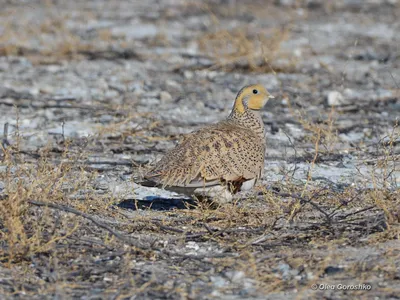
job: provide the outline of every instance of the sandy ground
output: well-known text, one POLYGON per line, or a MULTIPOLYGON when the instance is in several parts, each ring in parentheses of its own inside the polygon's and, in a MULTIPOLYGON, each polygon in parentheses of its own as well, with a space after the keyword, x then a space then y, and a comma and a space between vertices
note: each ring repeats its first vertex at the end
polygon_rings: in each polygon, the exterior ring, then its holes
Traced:
POLYGON ((0 151, 0 293, 2 298, 45 299, 247 299, 328 298, 398 299, 400 294, 400 195, 400 134, 398 125, 400 112, 400 2, 395 0, 293 1, 115 1, 0 1, 0 135, 2 139, 0 151), (222 119, 229 114, 235 95, 243 85, 260 82, 275 96, 262 113, 267 132, 267 149, 264 177, 251 192, 239 193, 232 204, 217 206, 158 189, 140 186, 140 178, 148 166, 176 144, 181 135, 222 119))

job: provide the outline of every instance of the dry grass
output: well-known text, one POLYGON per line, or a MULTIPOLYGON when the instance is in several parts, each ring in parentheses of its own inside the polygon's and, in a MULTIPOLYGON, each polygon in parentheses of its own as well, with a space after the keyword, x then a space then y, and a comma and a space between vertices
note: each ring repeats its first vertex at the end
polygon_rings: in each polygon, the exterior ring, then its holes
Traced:
MULTIPOLYGON (((2 46, 0 49, 0 55, 5 56, 13 56, 35 54, 36 51, 43 56, 55 56, 55 58, 60 58, 76 54, 80 50, 87 50, 90 45, 85 45, 81 42, 79 37, 65 26, 67 16, 54 15, 49 11, 45 12, 46 18, 41 22, 36 19, 18 19, 12 18, 13 11, 11 8, 11 14, 0 40, 2 46), (36 49, 31 49, 32 40, 36 40, 38 44, 36 49)), ((29 7, 15 8, 22 9, 29 13, 35 12, 35 8, 29 7)))
MULTIPOLYGON (((358 166, 359 171, 363 165, 374 164, 370 174, 365 174, 360 171, 358 172, 366 178, 363 180, 373 186, 368 188, 363 203, 378 207, 384 212, 389 223, 394 223, 398 225, 399 215, 399 201, 397 200, 398 192, 395 172, 398 172, 398 157, 395 146, 400 137, 400 132, 397 122, 393 127, 376 145, 375 153, 371 153, 361 147, 356 147, 353 149, 340 149, 338 133, 335 122, 337 118, 337 113, 333 106, 325 116, 319 116, 319 122, 317 123, 307 116, 304 112, 293 110, 289 102, 289 110, 294 117, 307 133, 303 141, 310 141, 314 146, 314 151, 310 155, 310 164, 305 184, 303 188, 302 197, 307 190, 308 185, 312 178, 312 173, 316 162, 324 156, 334 155, 339 152, 345 153, 349 152, 361 158, 358 166), (371 156, 374 157, 371 161, 371 156)), ((358 185, 354 185, 355 190, 363 189, 363 187, 358 185)), ((298 203, 295 208, 298 208, 298 203)))
POLYGON ((242 28, 231 30, 218 30, 204 35, 199 39, 199 43, 201 50, 211 56, 216 63, 210 69, 222 69, 226 71, 236 70, 240 69, 257 72, 282 72, 284 69, 289 72, 295 66, 295 62, 289 55, 285 55, 280 49, 280 44, 289 37, 289 29, 275 29, 269 32, 259 33, 256 35, 251 33, 249 29, 242 28), (286 63, 280 66, 276 64, 284 57, 286 63))
MULTIPOLYGON (((18 158, 18 151, 6 150, 3 164, 5 171, 1 173, 0 179, 5 185, 6 194, 0 204, 0 218, 2 222, 2 228, 1 235, 6 244, 1 249, 3 261, 10 263, 21 260, 40 252, 46 252, 53 248, 55 243, 60 242, 76 230, 76 226, 67 218, 56 221, 47 210, 38 214, 32 212, 29 208, 28 200, 58 203, 69 203, 65 190, 71 193, 90 188, 90 175, 83 172, 78 175, 73 171, 70 164, 61 163, 57 165, 48 162, 46 158, 40 159, 34 164, 28 163, 21 163, 18 158), (62 231, 56 230, 55 225, 62 227, 62 231)), ((67 151, 62 157, 66 158, 67 151)))
MULTIPOLYGON (((0 38, 0 56, 24 56, 29 58, 34 64, 56 63, 61 60, 70 59, 82 59, 88 56, 92 58, 98 56, 107 58, 110 54, 105 53, 111 49, 121 49, 110 56, 121 55, 129 55, 131 45, 124 39, 117 38, 112 35, 109 29, 100 29, 96 31, 87 38, 84 32, 80 32, 77 28, 71 27, 67 22, 74 18, 67 12, 58 10, 51 1, 46 1, 46 5, 17 5, 14 7, 7 7, 0 15, 5 25, 0 38), (24 14, 24 18, 18 17, 24 14), (122 53, 125 49, 127 53, 122 53)), ((85 18, 86 22, 96 19, 91 13, 85 12, 85 18)))
MULTIPOLYGON (((309 170, 305 183, 300 185, 287 176, 286 181, 269 188, 262 186, 245 200, 239 198, 232 204, 217 207, 203 202, 191 204, 187 209, 160 211, 149 208, 137 213, 130 213, 115 206, 121 199, 108 190, 101 194, 95 187, 95 179, 102 175, 84 163, 91 154, 90 143, 81 146, 73 140, 64 139, 59 147, 62 151, 55 155, 51 147, 39 149, 40 159, 32 161, 20 148, 21 135, 16 131, 14 144, 8 147, 2 146, 2 165, 6 168, 0 174, 0 180, 5 186, 0 203, 0 258, 4 267, 16 274, 13 278, 13 290, 2 288, 2 295, 21 294, 28 286, 35 291, 52 294, 59 292, 65 296, 85 294, 80 289, 90 282, 99 284, 104 293, 127 295, 151 295, 156 292, 180 295, 188 293, 187 289, 175 286, 168 289, 162 286, 169 280, 156 270, 149 278, 139 271, 145 265, 155 265, 162 270, 167 266, 172 270, 177 284, 186 279, 189 285, 197 280, 208 282, 203 272, 211 272, 209 276, 219 276, 225 272, 242 272, 247 280, 252 280, 259 293, 276 293, 294 288, 306 294, 311 283, 332 282, 325 274, 329 268, 346 259, 346 254, 341 251, 343 246, 367 250, 382 247, 389 257, 383 261, 376 260, 376 267, 362 266, 356 259, 345 266, 345 274, 359 280, 368 281, 381 274, 390 282, 396 277, 396 269, 387 264, 388 260, 395 261, 399 255, 390 244, 400 239, 400 197, 392 176, 396 167, 395 144, 399 137, 396 126, 377 146, 376 153, 362 153, 362 149, 357 150, 360 157, 369 157, 363 164, 375 163, 373 188, 353 186, 340 190, 316 184, 312 179, 313 168, 324 155, 335 154, 337 136, 335 111, 333 107, 325 116, 325 121, 316 122, 302 114, 295 116, 307 133, 305 138, 314 148, 310 153, 309 170), (56 268, 58 275, 52 279, 53 285, 45 287, 43 280, 49 267, 56 268), (282 275, 282 264, 288 264, 295 275, 282 275), (107 257, 112 256, 99 263, 96 257, 107 257), (113 279, 101 285, 104 277, 113 279), (36 264, 38 268, 28 269, 29 264, 36 264), (133 280, 127 275, 135 272, 133 280), (24 271, 29 277, 19 276, 24 271), (138 266, 132 261, 141 261, 138 266)), ((159 134, 154 132, 162 125, 153 122, 150 115, 131 114, 127 111, 105 126, 99 127, 99 133, 94 139, 101 140, 104 147, 125 147, 127 136, 135 136, 136 141, 153 143, 159 134), (146 119, 139 127, 132 130, 132 121, 146 119)))
MULTIPOLYGON (((233 204, 217 207, 204 203, 199 203, 190 209, 159 212, 149 209, 140 214, 131 215, 113 205, 120 200, 111 194, 99 195, 93 187, 93 181, 98 175, 96 171, 86 171, 84 166, 72 162, 82 161, 90 153, 83 149, 75 149, 66 142, 60 163, 55 163, 45 151, 35 165, 28 163, 15 145, 3 151, 3 164, 7 170, 0 174, 0 181, 5 182, 5 192, 0 203, 1 259, 3 266, 18 273, 30 263, 42 265, 47 257, 57 264, 58 276, 52 282, 59 284, 63 295, 80 295, 75 287, 84 286, 89 279, 96 282, 105 275, 114 278, 107 285, 105 291, 113 293, 122 285, 121 295, 135 295, 166 291, 160 284, 164 279, 155 273, 145 280, 142 275, 133 280, 125 279, 127 274, 139 268, 129 262, 140 259, 144 264, 165 264, 165 255, 170 256, 168 264, 184 273, 191 282, 203 278, 190 268, 190 264, 196 265, 204 260, 191 254, 190 243, 206 250, 205 259, 215 267, 215 276, 224 270, 232 270, 243 273, 248 279, 257 283, 257 291, 264 293, 274 293, 294 287, 305 292, 312 282, 321 282, 327 269, 345 257, 339 250, 344 244, 356 247, 374 247, 400 238, 399 216, 400 198, 397 190, 390 189, 384 185, 368 190, 352 187, 339 191, 308 185, 310 177, 305 186, 294 185, 289 181, 278 188, 278 192, 261 188, 259 194, 233 204), (302 274, 300 280, 278 276, 279 263, 287 263, 292 270, 303 270, 301 274, 313 273, 312 279, 302 274), (111 250, 121 261, 108 260, 112 267, 94 264, 96 255, 104 256, 111 250), (89 272, 88 280, 82 275, 75 277, 68 276, 83 268, 89 272), (49 207, 36 207, 31 200, 54 205, 49 207), (73 214, 64 209, 65 205, 76 210, 73 214), (135 292, 128 291, 135 286, 135 292), (96 272, 104 275, 97 277, 96 272), (82 197, 70 197, 78 194, 82 197), (191 262, 188 266, 184 260, 191 262)), ((379 262, 379 271, 370 270, 370 274, 383 271, 388 281, 395 277, 395 269, 379 262)), ((365 273, 365 267, 359 268, 356 262, 346 267, 346 272, 356 278, 365 273)), ((187 292, 179 288, 167 291, 177 295, 187 292)), ((390 141, 384 161, 391 161, 390 141)), ((19 276, 18 281, 23 286, 31 283, 19 276)), ((45 293, 55 293, 53 285, 45 289, 45 293)), ((40 279, 45 275, 40 271, 36 271, 40 279)), ((44 287, 42 283, 35 283, 35 287, 44 287)), ((28 269, 29 276, 38 277, 28 269)), ((323 132, 314 128, 311 132, 323 132)), ((376 177, 377 183, 384 179, 376 177)), ((322 142, 321 136, 315 144, 322 142)), ((18 295, 22 291, 14 290, 18 295)))
POLYGON ((209 3, 195 6, 199 9, 206 13, 209 17, 212 25, 207 28, 207 32, 202 35, 197 39, 200 49, 210 57, 214 63, 209 69, 221 69, 228 72, 236 70, 265 73, 277 73, 281 72, 290 73, 294 71, 296 67, 297 61, 291 52, 287 52, 282 49, 282 43, 288 40, 290 37, 291 28, 297 18, 295 13, 289 13, 290 17, 288 23, 284 25, 273 27, 248 25, 244 27, 230 27, 222 21, 225 18, 234 18, 238 16, 246 15, 257 20, 262 21, 268 16, 278 12, 273 7, 270 3, 245 3, 242 5, 216 5, 211 0, 209 3))

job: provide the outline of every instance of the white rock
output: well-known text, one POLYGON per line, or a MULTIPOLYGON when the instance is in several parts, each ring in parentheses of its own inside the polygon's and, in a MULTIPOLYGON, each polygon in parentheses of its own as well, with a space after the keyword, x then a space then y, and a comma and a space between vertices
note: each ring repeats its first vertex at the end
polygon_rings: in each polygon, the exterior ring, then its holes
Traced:
POLYGON ((160 94, 160 98, 161 102, 165 103, 166 102, 170 101, 172 98, 172 96, 166 91, 161 91, 160 94))
POLYGON ((330 91, 327 97, 327 102, 329 106, 339 106, 345 104, 345 100, 343 96, 340 92, 336 91, 330 91))
POLYGON ((293 53, 296 57, 302 57, 302 52, 300 48, 298 48, 294 50, 293 53))
POLYGON ((220 276, 211 276, 210 279, 214 286, 218 288, 226 287, 229 283, 227 280, 220 276))
POLYGON ((116 26, 112 28, 111 32, 113 36, 117 36, 120 37, 122 36, 131 39, 141 39, 155 36, 158 32, 158 28, 153 24, 149 24, 143 23, 136 21, 134 21, 127 25, 116 26))
POLYGON ((190 241, 186 244, 186 248, 192 249, 197 251, 201 248, 200 247, 196 242, 190 241))
POLYGON ((244 278, 245 278, 245 273, 242 271, 229 271, 225 273, 228 278, 234 283, 242 283, 244 278))
POLYGON ((192 71, 186 70, 184 72, 184 77, 187 79, 192 79, 194 75, 192 71))
POLYGON ((176 82, 177 81, 171 80, 166 80, 167 89, 168 88, 170 88, 176 91, 181 92, 182 90, 182 89, 181 85, 176 82))

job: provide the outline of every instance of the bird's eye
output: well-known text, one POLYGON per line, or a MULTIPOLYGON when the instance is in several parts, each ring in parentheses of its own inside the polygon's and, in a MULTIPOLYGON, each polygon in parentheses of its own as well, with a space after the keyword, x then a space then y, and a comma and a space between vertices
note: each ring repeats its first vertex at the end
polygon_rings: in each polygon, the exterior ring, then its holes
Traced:
POLYGON ((258 90, 256 89, 254 89, 253 92, 253 94, 258 94, 258 90))

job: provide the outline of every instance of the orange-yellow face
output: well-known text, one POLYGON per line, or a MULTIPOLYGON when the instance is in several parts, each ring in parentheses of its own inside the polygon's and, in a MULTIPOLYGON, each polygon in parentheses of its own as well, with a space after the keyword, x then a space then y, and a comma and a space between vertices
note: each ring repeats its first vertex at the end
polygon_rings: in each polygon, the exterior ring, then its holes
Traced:
POLYGON ((241 113, 247 109, 256 110, 261 110, 270 98, 275 98, 260 84, 256 84, 254 85, 250 85, 245 87, 240 90, 236 98, 234 107, 237 111, 241 113))

